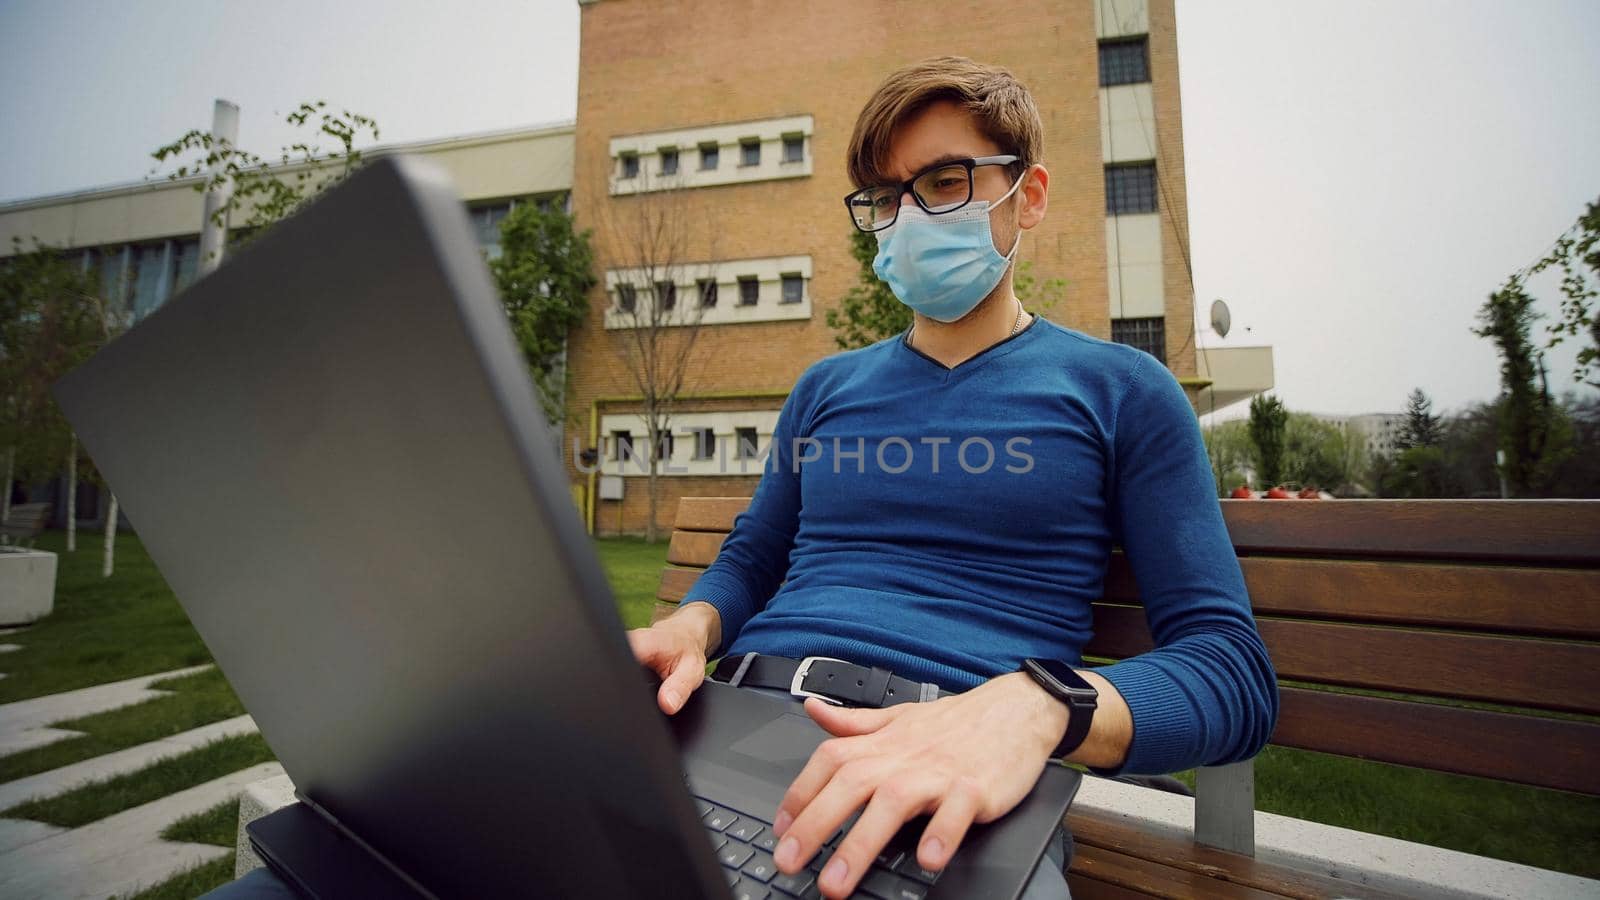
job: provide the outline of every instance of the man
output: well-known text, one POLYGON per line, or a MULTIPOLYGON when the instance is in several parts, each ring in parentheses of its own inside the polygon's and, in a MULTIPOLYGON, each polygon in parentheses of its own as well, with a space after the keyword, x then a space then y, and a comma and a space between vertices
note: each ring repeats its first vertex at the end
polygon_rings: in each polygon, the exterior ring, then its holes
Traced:
POLYGON ((817 885, 827 897, 847 897, 876 855, 906 821, 931 815, 917 848, 918 863, 934 871, 946 865, 972 823, 993 821, 1020 803, 1054 754, 1107 774, 1158 773, 1249 758, 1266 743, 1277 716, 1276 683, 1215 498, 1210 468, 1191 407, 1173 374, 1143 352, 1091 338, 1026 314, 1013 292, 1011 267, 1022 233, 1043 221, 1049 199, 1039 114, 1027 90, 1003 69, 947 56, 891 74, 866 103, 849 142, 850 220, 878 237, 875 271, 915 313, 907 333, 817 362, 800 377, 779 415, 768 468, 718 556, 670 618, 629 635, 636 657, 663 677, 658 704, 674 714, 703 680, 707 659, 722 656, 721 679, 749 660, 833 657, 936 686, 948 696, 875 708, 844 708, 808 698, 806 712, 835 737, 820 746, 774 813, 779 870, 796 873, 855 812, 862 813, 824 868, 817 885), (1135 571, 1156 649, 1098 670, 1078 670, 1112 543, 1123 546, 1135 571))

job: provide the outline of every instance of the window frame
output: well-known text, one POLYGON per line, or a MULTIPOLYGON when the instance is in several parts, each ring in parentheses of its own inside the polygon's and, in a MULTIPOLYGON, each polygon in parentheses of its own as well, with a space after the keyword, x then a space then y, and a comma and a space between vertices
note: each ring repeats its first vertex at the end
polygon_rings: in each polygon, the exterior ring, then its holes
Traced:
POLYGON ((737 279, 739 286, 739 301, 737 305, 743 307, 753 307, 759 305, 760 295, 760 283, 759 278, 752 276, 742 276, 737 279), (748 299, 746 285, 753 286, 748 299))

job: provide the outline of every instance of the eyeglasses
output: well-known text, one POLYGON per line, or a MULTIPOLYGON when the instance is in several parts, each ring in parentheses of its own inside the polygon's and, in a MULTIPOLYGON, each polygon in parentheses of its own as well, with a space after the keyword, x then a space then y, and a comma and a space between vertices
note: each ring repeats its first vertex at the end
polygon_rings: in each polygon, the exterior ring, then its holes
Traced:
POLYGON ((1007 165, 1020 161, 1017 155, 997 155, 984 157, 960 159, 937 163, 899 184, 887 184, 859 189, 846 197, 845 202, 853 224, 862 232, 873 232, 887 228, 896 222, 901 205, 900 198, 909 190, 920 208, 934 216, 955 211, 971 201, 973 193, 973 170, 978 166, 1007 165))

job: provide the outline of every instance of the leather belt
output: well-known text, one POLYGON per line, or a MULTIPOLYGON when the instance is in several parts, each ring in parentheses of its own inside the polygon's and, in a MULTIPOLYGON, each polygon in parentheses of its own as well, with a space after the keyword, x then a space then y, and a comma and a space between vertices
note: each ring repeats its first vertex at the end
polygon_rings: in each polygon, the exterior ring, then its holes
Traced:
POLYGON ((909 702, 929 701, 949 695, 935 684, 915 682, 895 675, 887 669, 863 666, 836 659, 816 656, 798 660, 776 656, 749 653, 722 658, 711 678, 735 686, 750 686, 784 690, 798 698, 815 697, 834 704, 867 707, 883 707, 909 702))

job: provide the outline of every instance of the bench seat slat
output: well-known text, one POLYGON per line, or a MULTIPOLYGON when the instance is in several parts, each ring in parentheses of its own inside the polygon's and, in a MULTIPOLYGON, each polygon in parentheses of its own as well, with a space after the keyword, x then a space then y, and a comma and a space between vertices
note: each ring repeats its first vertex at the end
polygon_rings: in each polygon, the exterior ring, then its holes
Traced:
POLYGON ((1280 686, 1281 704, 1279 720, 1271 740, 1273 744, 1459 774, 1521 783, 1533 786, 1600 795, 1600 723, 1528 716, 1280 686), (1516 766, 1507 766, 1506 760, 1517 760, 1516 766))
MULTIPOLYGON (((1510 634, 1600 638, 1600 571, 1589 570, 1361 560, 1327 560, 1246 556, 1239 561, 1257 615, 1290 616, 1493 631, 1510 634)), ((1105 600, 1122 604, 1139 604, 1138 588, 1126 555, 1113 553, 1106 573, 1105 600)))
MULTIPOLYGON (((1130 890, 1134 896, 1150 896, 1180 900, 1201 896, 1239 900, 1281 900, 1285 895, 1231 882, 1187 869, 1152 864, 1136 856, 1086 844, 1075 846, 1074 856, 1069 868, 1069 888, 1074 898, 1123 897, 1130 890), (1105 894, 1099 884, 1106 884, 1120 890, 1105 894)), ((1303 894, 1302 897, 1325 896, 1303 894)))
MULTIPOLYGON (((1318 898, 1356 895, 1388 900, 1392 895, 1361 888, 1317 872, 1266 862, 1198 844, 1187 831, 1148 824, 1134 825, 1113 813, 1076 806, 1068 813, 1067 823, 1079 853, 1087 848, 1122 854, 1155 864, 1209 877, 1207 886, 1232 884, 1279 896, 1301 898, 1318 898)), ((1070 871, 1079 872, 1079 867, 1075 859, 1070 871)), ((1074 884, 1074 899, 1079 898, 1074 884)))
MULTIPOLYGON (((1526 639, 1403 628, 1389 628, 1259 617, 1256 624, 1279 676, 1284 679, 1505 704, 1514 706, 1600 715, 1600 680, 1592 677, 1600 668, 1600 645, 1567 641, 1526 639)), ((1095 604, 1095 638, 1084 650, 1086 655, 1121 659, 1136 655, 1154 647, 1140 607, 1095 604)))

